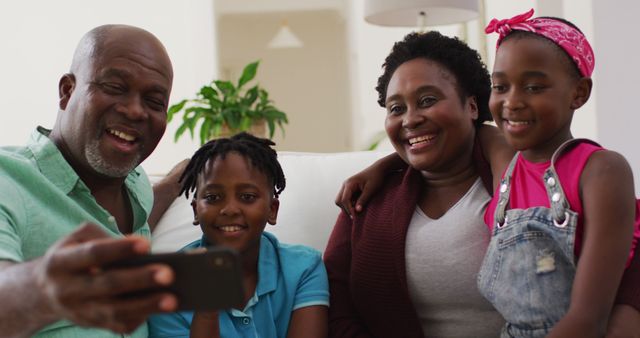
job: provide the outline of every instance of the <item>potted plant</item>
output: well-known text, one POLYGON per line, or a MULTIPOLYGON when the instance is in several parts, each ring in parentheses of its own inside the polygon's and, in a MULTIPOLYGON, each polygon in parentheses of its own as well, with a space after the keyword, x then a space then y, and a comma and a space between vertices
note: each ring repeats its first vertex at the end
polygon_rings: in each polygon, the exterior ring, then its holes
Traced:
POLYGON ((284 134, 283 124, 288 123, 286 114, 275 107, 269 97, 268 92, 257 84, 245 90, 245 85, 255 78, 259 62, 257 61, 246 65, 236 85, 230 81, 214 80, 208 85, 203 86, 197 94, 196 98, 183 100, 169 107, 166 120, 171 121, 177 113, 183 112, 182 123, 176 131, 174 141, 177 141, 188 129, 193 140, 195 127, 200 121, 199 136, 201 145, 213 138, 220 136, 222 131, 226 128, 233 134, 251 129, 253 125, 263 126, 266 122, 269 132, 269 138, 273 138, 277 124, 284 134))

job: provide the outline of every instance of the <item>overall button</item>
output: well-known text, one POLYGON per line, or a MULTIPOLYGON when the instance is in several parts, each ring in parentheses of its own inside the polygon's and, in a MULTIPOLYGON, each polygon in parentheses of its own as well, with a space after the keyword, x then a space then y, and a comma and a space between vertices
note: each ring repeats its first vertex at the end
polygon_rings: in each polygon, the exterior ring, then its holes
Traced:
POLYGON ((557 202, 559 201, 561 196, 560 197, 560 193, 557 192, 553 194, 551 199, 552 199, 553 202, 557 202))
POLYGON ((251 320, 249 320, 251 319, 246 317, 242 319, 242 323, 245 325, 249 325, 251 320))
POLYGON ((502 184, 500 187, 500 192, 502 193, 506 192, 507 188, 507 184, 502 184))
POLYGON ((554 178, 553 177, 549 177, 547 180, 547 184, 552 187, 556 185, 556 182, 554 178))

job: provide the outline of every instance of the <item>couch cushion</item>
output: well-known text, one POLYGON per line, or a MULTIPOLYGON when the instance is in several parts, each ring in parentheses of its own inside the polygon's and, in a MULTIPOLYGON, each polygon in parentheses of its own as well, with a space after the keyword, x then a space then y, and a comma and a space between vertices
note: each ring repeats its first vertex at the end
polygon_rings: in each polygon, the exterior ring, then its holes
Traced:
MULTIPOLYGON (((275 234, 281 242, 307 245, 323 251, 340 209, 333 203, 338 190, 344 180, 372 163, 377 159, 389 153, 388 151, 371 151, 336 153, 319 153, 285 152, 278 152, 278 158, 282 166, 286 179, 286 187, 280 197, 280 207, 276 226, 267 225, 266 230, 275 234)), ((202 235, 199 226, 192 225, 193 215, 189 202, 183 195, 175 200, 161 219, 152 235, 152 248, 154 252, 175 251, 202 235)), ((151 177, 153 182, 159 177, 151 177)))

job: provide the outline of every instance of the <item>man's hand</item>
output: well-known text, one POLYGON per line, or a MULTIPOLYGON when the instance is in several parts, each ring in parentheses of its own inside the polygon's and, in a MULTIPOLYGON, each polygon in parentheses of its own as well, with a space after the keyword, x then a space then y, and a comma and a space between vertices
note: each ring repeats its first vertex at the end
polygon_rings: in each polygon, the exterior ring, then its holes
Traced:
POLYGON ((148 223, 152 231, 154 230, 158 222, 172 203, 179 195, 181 188, 179 180, 189 162, 189 159, 184 159, 176 164, 165 177, 153 185, 154 197, 154 204, 152 209, 148 218, 148 223))
POLYGON ((105 269, 110 263, 131 258, 149 252, 149 243, 146 239, 138 237, 116 238, 109 237, 96 225, 86 224, 52 246, 40 260, 34 273, 37 290, 41 290, 46 309, 57 319, 66 319, 82 326, 102 327, 118 333, 130 333, 142 324, 151 313, 175 310, 177 305, 176 297, 166 293, 154 292, 132 295, 136 292, 147 291, 156 287, 170 284, 173 279, 173 273, 170 268, 164 265, 152 265, 141 267, 122 269, 105 269))

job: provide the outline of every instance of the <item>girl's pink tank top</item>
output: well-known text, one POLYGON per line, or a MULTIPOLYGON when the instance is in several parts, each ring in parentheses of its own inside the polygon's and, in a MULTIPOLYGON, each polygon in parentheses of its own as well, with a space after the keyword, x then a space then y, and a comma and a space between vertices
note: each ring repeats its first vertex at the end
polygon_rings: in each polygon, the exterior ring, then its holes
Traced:
MULTIPOLYGON (((563 154, 556 162, 555 167, 564 192, 572 210, 578 214, 578 218, 575 241, 574 253, 578 258, 582 245, 582 237, 584 229, 584 217, 583 208, 579 193, 581 174, 588 160, 593 153, 604 148, 588 143, 582 142, 563 154)), ((545 186, 542 179, 544 172, 550 165, 550 161, 539 163, 530 162, 520 155, 517 160, 512 177, 509 204, 510 209, 523 209, 540 206, 550 207, 545 186)), ((490 230, 493 230, 495 210, 499 199, 499 192, 496 191, 483 217, 490 230)), ((636 202, 636 216, 634 237, 628 263, 631 259, 640 234, 640 223, 639 204, 636 202)))

